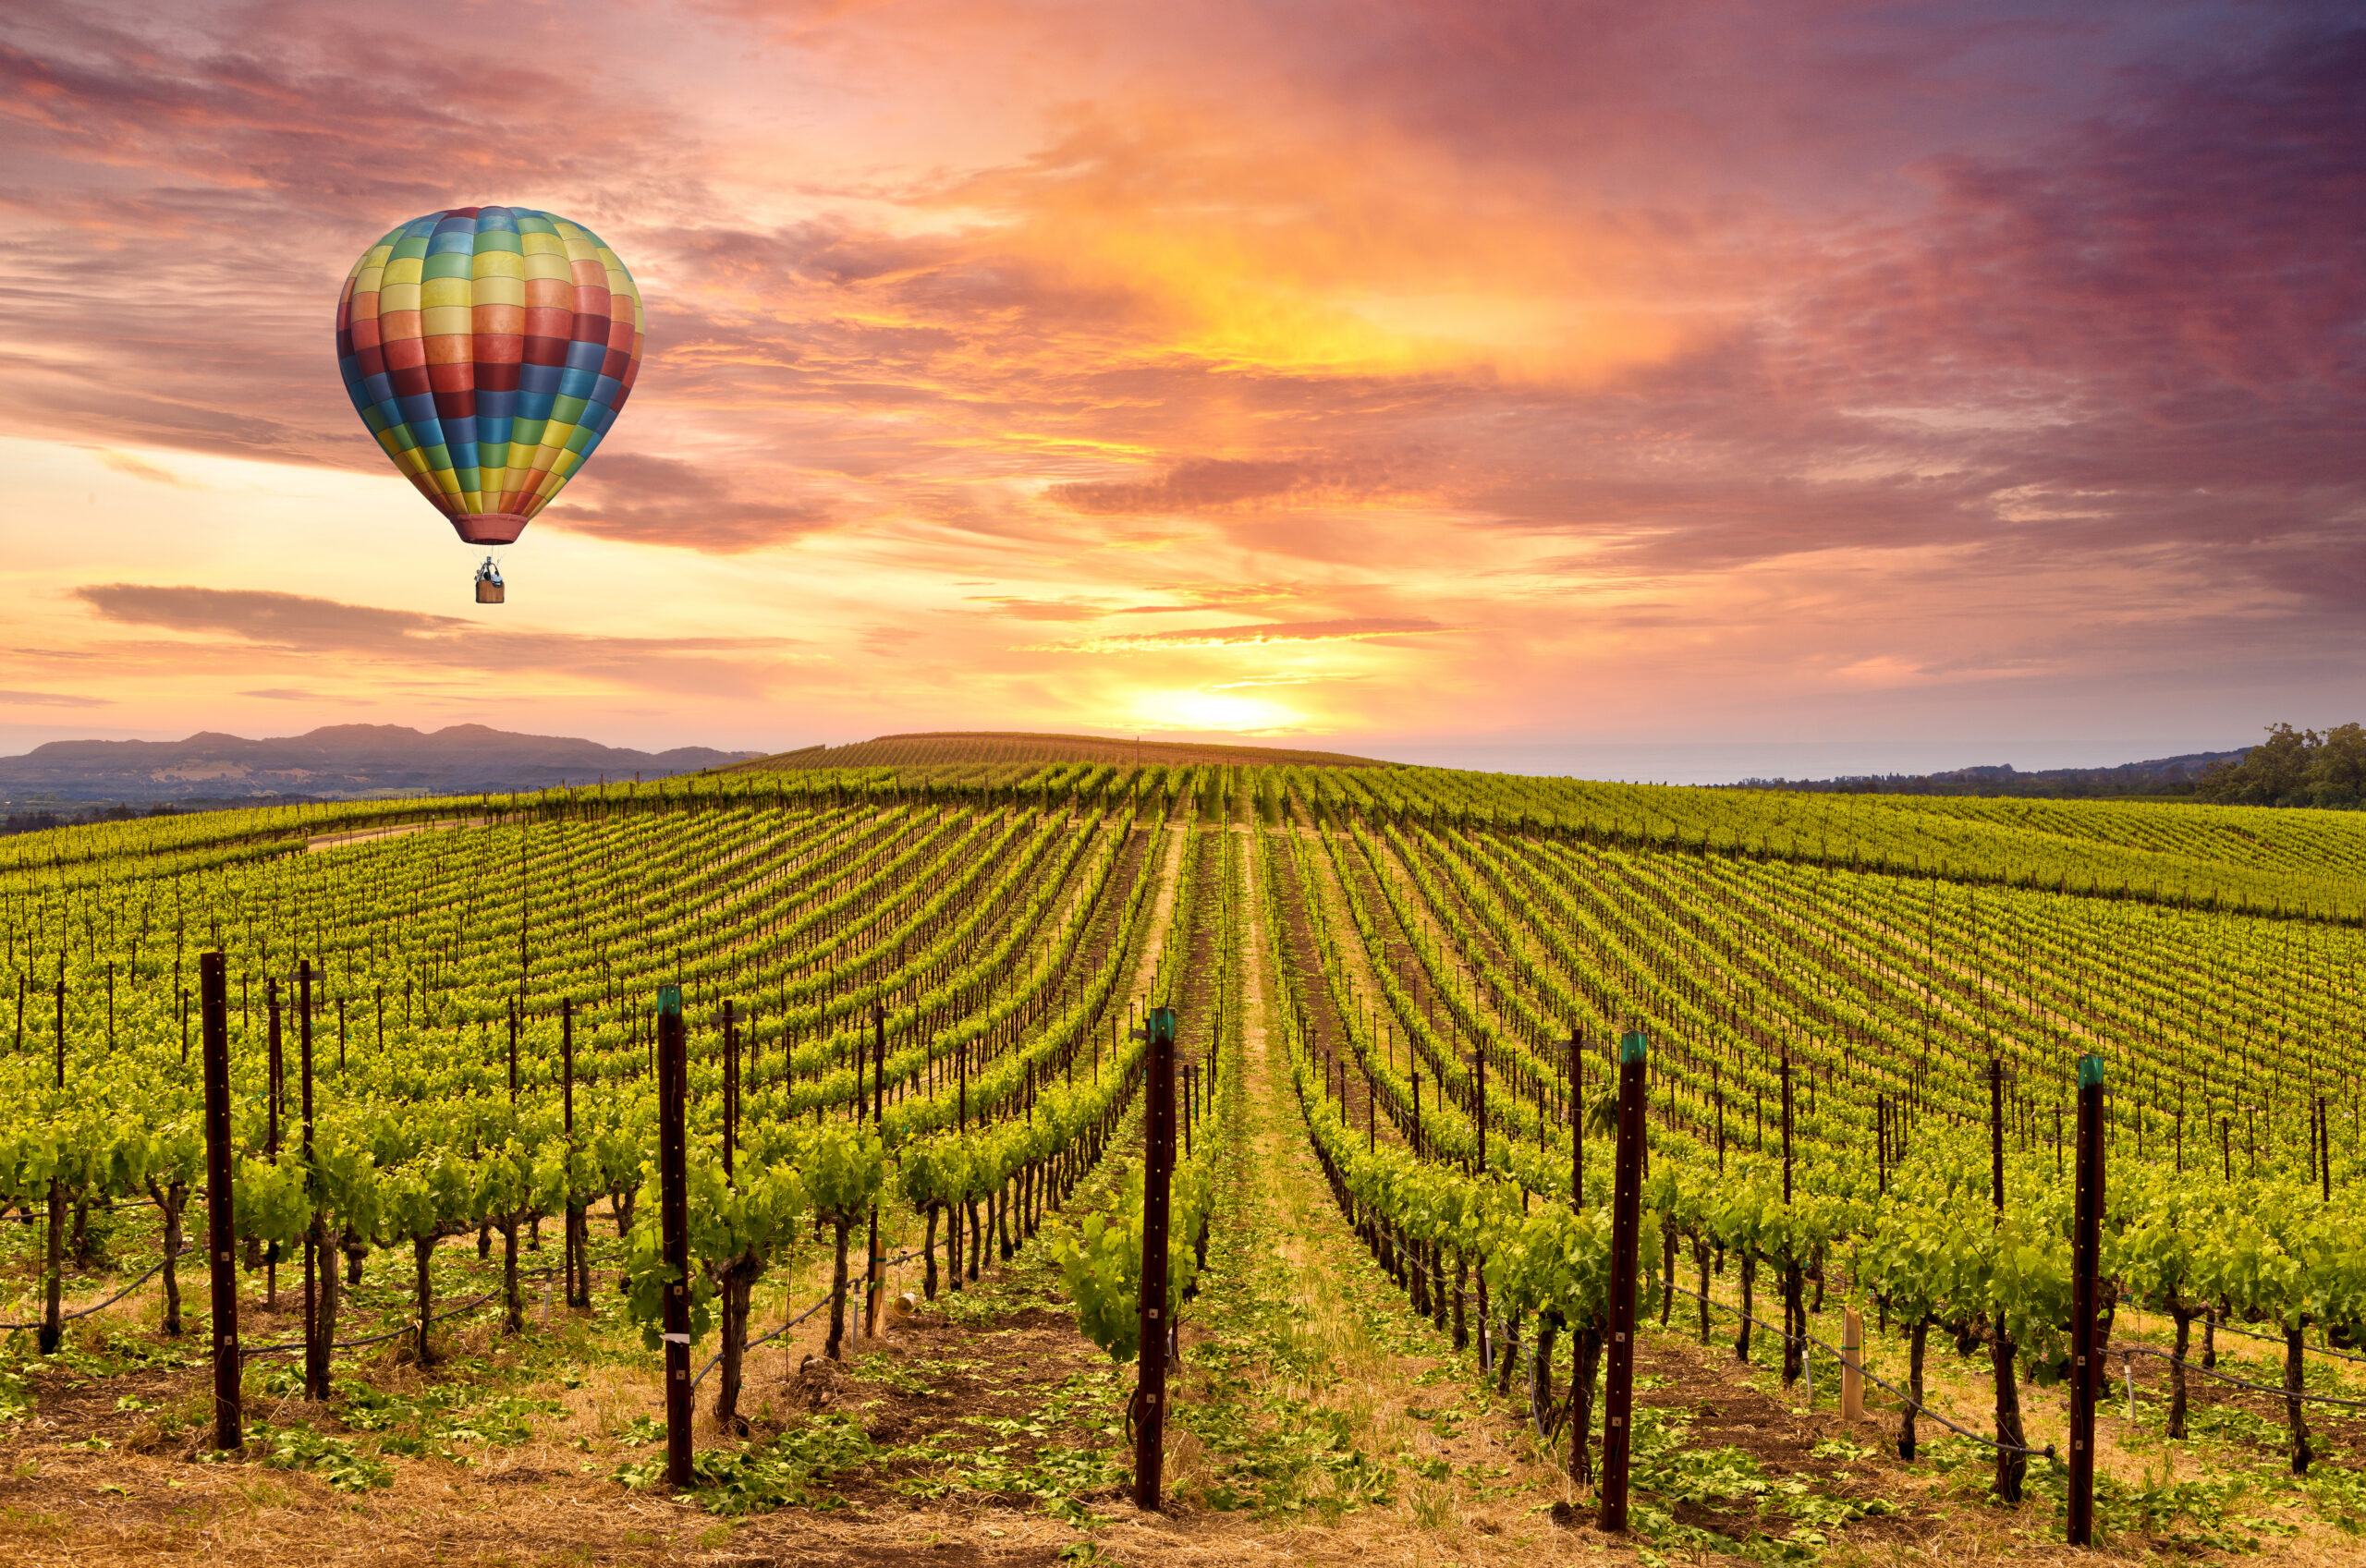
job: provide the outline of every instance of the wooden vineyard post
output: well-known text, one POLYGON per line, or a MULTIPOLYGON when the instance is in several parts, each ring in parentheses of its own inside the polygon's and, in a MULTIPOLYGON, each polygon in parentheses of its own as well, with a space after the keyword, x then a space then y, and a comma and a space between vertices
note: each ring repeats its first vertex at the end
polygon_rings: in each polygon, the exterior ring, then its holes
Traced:
MULTIPOLYGON (((863 1331, 865 1339, 877 1339, 884 1282, 884 1255, 880 1241, 878 1205, 874 1202, 870 1208, 868 1218, 863 1331)), ((884 1066, 887 1055, 886 1014, 883 1003, 874 1002, 872 1011, 874 1036, 872 1102, 873 1128, 884 1130, 884 1066)))
POLYGON ((2096 1330, 2098 1306, 2099 1230, 2104 1199, 2104 1163, 2102 1127, 2104 1064, 2092 1053, 2079 1059, 2077 1167, 2073 1244, 2072 1359, 2070 1398, 2070 1441, 2067 1541, 2073 1546, 2092 1546, 2094 1477, 2093 1425, 2100 1370, 2096 1330))
POLYGON ((2001 1213, 2005 1206, 2003 1128, 2003 1066, 2000 1057, 1992 1056, 1988 1072, 1991 1105, 1990 1127, 1991 1142, 1993 1207, 2001 1213))
POLYGON ((1135 1396, 1136 1437, 1134 1502, 1146 1512, 1160 1507, 1168 1337, 1168 1240, 1171 1180, 1175 1160, 1175 1009, 1162 1006, 1147 1011, 1145 1105, 1146 1150, 1143 1203, 1143 1239, 1139 1331, 1140 1360, 1138 1389, 1135 1396))
POLYGON ((736 1148, 738 1137, 738 1069, 737 1022, 734 999, 726 998, 722 1009, 723 1046, 722 1077, 723 1120, 722 1160, 726 1187, 733 1183, 736 1148))
POLYGON ((1854 1307, 1847 1307, 1843 1314, 1843 1330, 1841 1387, 1842 1416, 1845 1422, 1854 1423, 1863 1420, 1863 1335, 1860 1311, 1854 1307))
POLYGON ((664 1258, 673 1277, 665 1295, 663 1330, 666 1393, 667 1484, 685 1490, 692 1485, 692 1390, 690 1382, 689 1282, 685 1124, 687 1091, 685 1033, 680 988, 672 984, 659 989, 657 1041, 660 1112, 661 1234, 664 1258))
MULTIPOLYGON (((573 1173, 570 1168, 564 1219, 564 1268, 566 1279, 566 1304, 572 1308, 587 1308, 591 1305, 583 1205, 578 1199, 573 1189, 573 1173)), ((561 1026, 564 1129, 571 1164, 575 1147, 573 1099, 574 1080, 571 998, 562 999, 561 1026)))
POLYGON ((2323 1202, 2330 1204, 2330 1177, 2331 1149, 2326 1097, 2320 1095, 2315 1098, 2315 1130, 2319 1152, 2318 1161, 2321 1183, 2321 1197, 2323 1202))
MULTIPOLYGON (((267 1108, 266 1151, 269 1161, 275 1166, 278 1162, 281 1121, 284 1111, 284 1080, 281 1022, 276 977, 266 978, 267 1041, 267 1108)), ((274 1240, 265 1250, 265 1300, 267 1308, 276 1311, 276 1262, 280 1245, 274 1240)))
POLYGON ((1581 1073, 1583 1041, 1581 1033, 1574 1028, 1567 1043, 1571 1114, 1572 1155, 1572 1181, 1571 1193, 1573 1212, 1583 1214, 1583 1129, 1584 1109, 1581 1073))
MULTIPOLYGON (((62 1295, 64 1222, 64 1184, 54 1173, 48 1183, 43 1288, 43 1316, 36 1339, 39 1353, 44 1356, 55 1354, 62 1342, 62 1295)), ((60 976, 56 987, 56 1051, 55 1062, 55 1085, 61 1092, 65 1087, 65 1006, 64 957, 60 955, 60 976)))
POLYGON ((1474 1050, 1470 1061, 1475 1071, 1477 1174, 1483 1177, 1488 1170, 1487 1158, 1486 1059, 1482 1045, 1474 1050))
POLYGON ((201 1025, 208 1172, 208 1247, 214 1367, 215 1448, 226 1452, 243 1445, 240 1403, 240 1350, 238 1332, 238 1291, 235 1263, 236 1234, 232 1187, 233 1164, 226 1007, 226 955, 215 950, 201 955, 201 1025))
POLYGON ((1602 1479, 1598 1524, 1604 1532, 1622 1532, 1627 1528, 1635 1328, 1637 1316, 1640 1197, 1648 1039, 1641 1031, 1622 1036, 1616 1145, 1602 1479))
MULTIPOLYGON (((330 1397, 327 1315, 323 1312, 324 1282, 320 1278, 324 1266, 332 1272, 324 1287, 334 1289, 334 1253, 324 1253, 325 1241, 315 1207, 308 1222, 304 1245, 305 1371, 307 1398, 324 1401, 330 1397)), ((312 1040, 312 972, 309 958, 299 963, 299 1045, 303 1149, 309 1206, 318 1203, 316 1195, 311 1193, 314 1127, 312 1040)))
MULTIPOLYGON (((1787 1392, 1805 1370, 1806 1330, 1800 1264, 1787 1253, 1781 1282, 1785 1306, 1785 1319, 1782 1383, 1787 1392)), ((1787 1213, 1793 1202, 1794 1173, 1794 1096, 1792 1065, 1787 1043, 1779 1063, 1780 1120, 1784 1207, 1787 1213)), ((1809 1405, 1812 1405, 1811 1380, 1807 1395, 1809 1405)))

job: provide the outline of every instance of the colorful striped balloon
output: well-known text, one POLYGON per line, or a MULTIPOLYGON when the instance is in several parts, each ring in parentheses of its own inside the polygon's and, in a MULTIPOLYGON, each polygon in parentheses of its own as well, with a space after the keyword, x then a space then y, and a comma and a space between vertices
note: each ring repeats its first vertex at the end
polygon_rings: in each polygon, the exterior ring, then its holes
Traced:
POLYGON ((566 218, 530 209, 487 206, 432 213, 398 226, 365 252, 347 278, 336 312, 339 367, 358 413, 396 466, 470 544, 511 543, 598 446, 634 384, 642 351, 643 317, 636 286, 622 261, 594 234, 566 218))

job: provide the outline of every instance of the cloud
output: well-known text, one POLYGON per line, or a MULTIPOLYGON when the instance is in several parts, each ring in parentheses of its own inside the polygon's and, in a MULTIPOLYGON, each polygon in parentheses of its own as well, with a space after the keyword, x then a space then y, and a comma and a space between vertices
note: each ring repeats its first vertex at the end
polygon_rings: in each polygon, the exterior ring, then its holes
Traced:
POLYGON ((1374 678, 1369 675, 1339 673, 1302 672, 1254 675, 1233 681, 1212 684, 1203 688, 1211 692, 1250 688, 1264 687, 1363 681, 1374 678))
POLYGON ((152 626, 196 638, 226 638, 240 645, 309 658, 335 655, 355 667, 397 670, 410 664, 476 671, 494 686, 532 675, 575 676, 626 687, 755 699, 762 692, 758 673, 721 657, 773 654, 787 644, 777 638, 598 637, 489 627, 456 617, 372 607, 282 592, 116 583, 79 587, 73 594, 106 621, 152 626))
POLYGON ((970 595, 964 602, 990 606, 994 614, 1017 619, 1049 622, 1079 622, 1104 618, 1112 613, 1110 607, 1099 602, 1077 598, 1051 601, 1018 597, 970 595))
POLYGON ((78 588, 75 595, 106 619, 192 634, 225 633, 253 642, 301 651, 372 651, 450 647, 478 631, 472 624, 456 617, 354 605, 335 601, 283 592, 115 583, 78 588))
POLYGON ((113 699, 79 695, 10 690, 0 690, 0 706, 25 706, 91 707, 111 705, 113 699))
POLYGON ((242 691, 238 695, 261 699, 337 704, 341 706, 371 706, 375 704, 369 700, 345 696, 292 688, 262 688, 242 691))
POLYGON ((130 454, 103 448, 95 454, 100 463, 108 469, 136 479, 174 488, 189 489, 202 488, 192 481, 130 454))
POLYGON ((815 498, 752 499, 740 494, 746 487, 772 482, 793 487, 796 480, 747 475, 749 466, 720 454, 707 463, 604 451, 538 520, 554 526, 618 541, 728 554, 781 544, 830 526, 835 512, 815 498))
POLYGON ((1162 604, 1134 604, 1124 607, 1127 614, 1177 614, 1249 604, 1288 604, 1299 601, 1308 592, 1307 584, 1293 581, 1267 582, 1220 581, 1200 582, 1175 581, 1144 585, 1175 597, 1179 602, 1162 604))
POLYGON ((1424 618, 1366 617, 1313 622, 1278 623, 1111 636, 1071 645, 1053 645, 1043 651, 1106 653, 1251 647, 1277 644, 1341 641, 1439 634, 1465 629, 1424 618))
POLYGON ((1054 485, 1046 492, 1051 499, 1076 511, 1099 515, 1221 510, 1290 501, 1299 503, 1357 499, 1377 493, 1386 482, 1380 473, 1292 460, 1267 461, 1200 458, 1178 464, 1149 482, 1082 481, 1054 485))

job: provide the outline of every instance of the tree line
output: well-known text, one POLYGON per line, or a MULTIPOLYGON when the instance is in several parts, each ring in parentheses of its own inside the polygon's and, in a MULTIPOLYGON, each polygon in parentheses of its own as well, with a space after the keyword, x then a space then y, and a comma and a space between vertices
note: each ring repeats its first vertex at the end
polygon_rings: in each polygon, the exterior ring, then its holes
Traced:
POLYGON ((2250 748, 2238 762, 2219 762, 2207 769, 2195 785, 2198 798, 2214 803, 2355 809, 2366 804, 2366 729, 2357 723, 2339 724, 2322 734, 2280 723, 2268 726, 2266 741, 2250 748))

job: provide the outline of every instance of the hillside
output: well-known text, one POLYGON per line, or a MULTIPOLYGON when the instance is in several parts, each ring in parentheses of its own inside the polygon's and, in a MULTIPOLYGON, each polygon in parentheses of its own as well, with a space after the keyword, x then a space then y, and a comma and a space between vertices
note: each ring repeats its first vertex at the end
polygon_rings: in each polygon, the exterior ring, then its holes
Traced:
POLYGON ((1281 765, 1371 768, 1391 765, 1376 760, 1345 754, 1240 744, 1203 744, 1111 738, 1087 735, 1003 732, 931 732, 885 735, 836 748, 816 746, 737 764, 739 769, 764 770, 1058 762, 1155 763, 1173 765, 1281 765))
POLYGON ((0 758, 0 800, 67 804, 111 800, 138 804, 287 795, 323 798, 353 798, 366 796, 532 791, 572 782, 664 776, 733 762, 750 754, 693 747, 656 753, 604 746, 589 740, 505 732, 479 724, 452 725, 429 734, 399 725, 347 724, 323 727, 297 736, 254 739, 208 732, 170 742, 83 740, 51 742, 18 757, 0 758))

